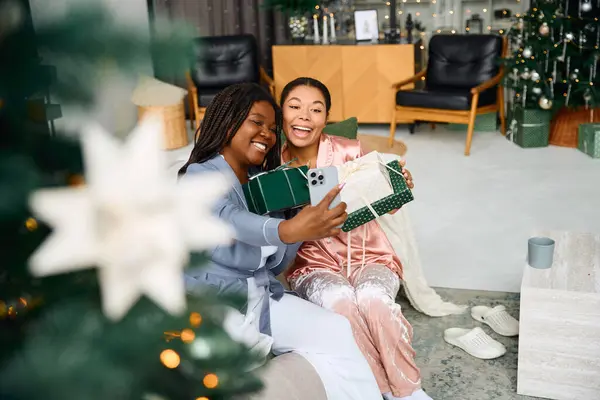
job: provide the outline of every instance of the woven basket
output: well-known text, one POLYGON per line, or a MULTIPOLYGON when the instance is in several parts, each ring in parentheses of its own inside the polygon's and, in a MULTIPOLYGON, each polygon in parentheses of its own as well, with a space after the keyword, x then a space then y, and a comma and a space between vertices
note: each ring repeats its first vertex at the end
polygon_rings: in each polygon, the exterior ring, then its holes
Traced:
POLYGON ((579 125, 582 124, 594 122, 600 122, 600 107, 593 110, 589 109, 587 110, 583 108, 574 110, 565 108, 563 108, 555 115, 551 124, 551 131, 549 143, 552 145, 564 147, 577 148, 578 144, 578 137, 579 125), (592 113, 594 121, 591 120, 592 113))
POLYGON ((147 113, 153 113, 157 115, 162 119, 164 126, 163 132, 164 136, 163 148, 167 150, 172 150, 187 146, 189 142, 186 126, 185 111, 183 100, 181 103, 168 106, 138 106, 138 119, 142 119, 147 113))

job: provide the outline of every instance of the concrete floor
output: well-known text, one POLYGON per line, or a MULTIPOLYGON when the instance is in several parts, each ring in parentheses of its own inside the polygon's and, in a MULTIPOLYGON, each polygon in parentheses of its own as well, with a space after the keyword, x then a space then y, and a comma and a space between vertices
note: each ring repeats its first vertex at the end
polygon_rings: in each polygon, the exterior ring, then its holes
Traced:
MULTIPOLYGON (((439 125, 433 132, 428 125, 421 125, 414 135, 410 135, 405 127, 399 127, 395 138, 404 140, 408 148, 406 159, 415 181, 415 201, 409 205, 422 259, 424 272, 430 285, 440 287, 511 292, 518 292, 525 263, 527 239, 536 228, 600 233, 600 159, 593 159, 576 149, 555 147, 536 149, 523 149, 510 142, 498 133, 475 133, 470 157, 463 156, 466 133, 450 131, 439 125)), ((361 126, 361 132, 387 136, 389 127, 385 126, 361 126)))

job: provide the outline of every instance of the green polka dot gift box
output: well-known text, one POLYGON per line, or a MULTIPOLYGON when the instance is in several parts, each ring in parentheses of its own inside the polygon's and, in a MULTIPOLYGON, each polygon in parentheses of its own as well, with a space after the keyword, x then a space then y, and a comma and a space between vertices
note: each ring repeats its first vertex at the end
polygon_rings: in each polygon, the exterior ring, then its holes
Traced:
POLYGON ((393 161, 386 164, 388 168, 397 172, 387 171, 389 174, 389 179, 393 190, 393 194, 389 195, 370 204, 370 207, 365 206, 349 214, 345 223, 342 227, 342 231, 348 232, 361 226, 373 220, 378 216, 384 215, 392 211, 400 208, 404 205, 414 200, 413 195, 406 182, 402 174, 398 161, 393 161))
POLYGON ((310 203, 310 197, 307 178, 308 167, 304 166, 297 168, 291 168, 286 164, 268 172, 258 174, 250 178, 249 182, 242 186, 245 198, 250 212, 260 215, 264 215, 272 212, 288 210, 304 206, 310 203))
POLYGON ((550 124, 552 117, 552 112, 547 110, 523 108, 521 105, 515 105, 514 110, 510 113, 511 117, 507 131, 507 138, 523 148, 532 148, 547 147, 549 144, 550 128, 550 124))
POLYGON ((600 159, 600 123, 589 123, 585 124, 580 124, 578 132, 578 148, 579 150, 593 158, 600 159))

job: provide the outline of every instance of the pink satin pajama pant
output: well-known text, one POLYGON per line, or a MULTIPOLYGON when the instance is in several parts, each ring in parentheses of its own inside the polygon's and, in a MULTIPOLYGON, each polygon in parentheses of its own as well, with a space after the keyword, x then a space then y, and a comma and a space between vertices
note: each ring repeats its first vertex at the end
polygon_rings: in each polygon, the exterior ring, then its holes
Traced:
POLYGON ((394 302, 400 286, 399 276, 383 265, 371 264, 354 270, 350 277, 327 270, 315 271, 305 275, 301 275, 290 283, 293 289, 302 297, 316 304, 346 317, 350 322, 356 342, 370 365, 382 393, 390 392, 396 397, 409 396, 421 387, 420 372, 414 362, 415 352, 412 346, 412 327, 404 317, 400 305, 394 302))

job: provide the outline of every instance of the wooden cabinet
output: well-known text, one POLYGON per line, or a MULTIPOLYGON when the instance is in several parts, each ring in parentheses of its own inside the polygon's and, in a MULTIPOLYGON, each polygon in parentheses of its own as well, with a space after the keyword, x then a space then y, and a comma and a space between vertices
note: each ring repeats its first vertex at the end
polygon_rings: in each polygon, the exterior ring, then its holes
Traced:
POLYGON ((395 100, 392 84, 415 75, 414 44, 370 44, 366 45, 282 45, 273 47, 274 80, 278 99, 284 86, 293 79, 304 76, 313 77, 323 82, 329 88, 332 98, 332 108, 329 121, 338 121, 352 117, 357 117, 360 123, 389 123, 395 100))

